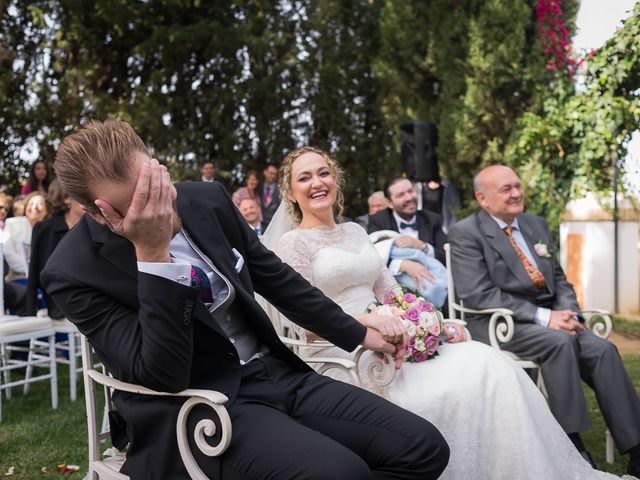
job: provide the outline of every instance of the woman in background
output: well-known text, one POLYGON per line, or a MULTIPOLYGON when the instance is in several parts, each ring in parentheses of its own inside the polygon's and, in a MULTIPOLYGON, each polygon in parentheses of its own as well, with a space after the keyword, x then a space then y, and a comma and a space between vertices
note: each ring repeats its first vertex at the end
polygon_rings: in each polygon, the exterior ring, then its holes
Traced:
POLYGON ((45 195, 39 192, 33 192, 25 197, 25 215, 9 218, 5 222, 5 226, 2 232, 2 238, 4 257, 9 267, 8 280, 20 279, 26 282, 30 254, 31 238, 34 225, 43 220, 49 216, 49 207, 47 199, 45 195))
MULTIPOLYGON (((261 199, 258 193, 259 179, 258 173, 252 169, 247 172, 245 186, 240 188, 233 193, 232 198, 234 203, 238 208, 242 200, 249 198, 255 200, 258 205, 260 212, 261 210, 261 199)), ((260 219, 262 222, 262 215, 260 219)))
POLYGON ((42 160, 36 160, 31 166, 29 170, 29 177, 26 183, 22 187, 20 193, 24 195, 34 192, 38 192, 46 194, 48 190, 50 182, 50 175, 49 168, 46 162, 42 160))
MULTIPOLYGON (((49 257, 65 234, 79 221, 84 213, 82 206, 77 202, 65 195, 58 181, 54 179, 50 186, 48 197, 51 208, 51 217, 35 225, 31 240, 31 256, 29 264, 29 272, 26 302, 26 315, 35 315, 38 309, 38 290, 41 286, 40 281, 40 272, 44 267, 49 257)), ((43 294, 49 317, 55 319, 64 317, 49 295, 45 291, 43 294)))

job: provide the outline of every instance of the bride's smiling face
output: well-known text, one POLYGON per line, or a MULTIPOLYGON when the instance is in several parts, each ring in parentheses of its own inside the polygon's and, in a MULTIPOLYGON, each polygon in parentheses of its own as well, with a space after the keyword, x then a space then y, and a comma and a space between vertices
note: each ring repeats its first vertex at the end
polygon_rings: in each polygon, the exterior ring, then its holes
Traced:
POLYGON ((329 166, 326 160, 319 154, 312 152, 307 152, 298 157, 292 164, 291 173, 291 186, 290 199, 298 204, 303 214, 310 213, 319 213, 332 209, 336 200, 336 183, 329 166))

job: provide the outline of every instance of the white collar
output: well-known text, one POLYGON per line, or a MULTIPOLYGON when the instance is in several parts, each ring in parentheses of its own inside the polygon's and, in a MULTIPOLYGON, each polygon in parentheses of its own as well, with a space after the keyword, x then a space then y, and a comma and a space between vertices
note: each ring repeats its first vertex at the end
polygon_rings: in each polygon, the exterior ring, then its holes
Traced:
POLYGON ((496 222, 501 230, 503 230, 507 227, 510 226, 515 230, 519 230, 518 220, 517 216, 510 225, 505 222, 501 219, 492 215, 490 215, 492 219, 496 222))

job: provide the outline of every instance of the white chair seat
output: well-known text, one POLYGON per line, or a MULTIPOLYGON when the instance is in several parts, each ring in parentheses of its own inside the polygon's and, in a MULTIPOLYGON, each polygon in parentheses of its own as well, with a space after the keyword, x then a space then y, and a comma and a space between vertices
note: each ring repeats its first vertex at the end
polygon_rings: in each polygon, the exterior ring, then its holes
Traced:
POLYGON ((78 332, 77 328, 69 320, 65 319, 61 319, 57 320, 53 319, 51 321, 57 333, 76 333, 78 332))
POLYGON ((0 336, 10 336, 26 333, 31 333, 40 330, 44 330, 53 327, 52 322, 48 318, 28 317, 17 317, 5 316, 4 319, 0 323, 0 336))

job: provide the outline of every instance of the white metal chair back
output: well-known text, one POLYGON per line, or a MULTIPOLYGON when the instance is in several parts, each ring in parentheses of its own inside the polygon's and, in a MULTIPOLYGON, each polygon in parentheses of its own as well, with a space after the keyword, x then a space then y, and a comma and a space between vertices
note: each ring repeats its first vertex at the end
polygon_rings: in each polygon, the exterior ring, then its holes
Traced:
POLYGON ((104 394, 106 408, 111 409, 111 391, 117 390, 144 395, 188 397, 179 412, 177 420, 177 441, 181 459, 190 477, 197 480, 204 480, 208 478, 197 464, 189 445, 188 438, 194 438, 200 452, 211 457, 222 455, 229 445, 232 433, 232 427, 229 415, 224 405, 228 399, 222 393, 210 390, 188 389, 178 393, 157 392, 141 386, 120 381, 108 375, 106 371, 100 372, 94 368, 92 348, 87 338, 81 335, 81 344, 87 420, 89 451, 89 470, 87 478, 91 480, 98 478, 102 479, 125 480, 129 478, 119 472, 126 457, 125 453, 112 449, 110 454, 103 458, 100 452, 100 444, 109 437, 108 425, 103 422, 102 428, 98 428, 98 419, 100 415, 98 410, 96 384, 100 385, 104 394), (212 447, 205 438, 214 435, 218 429, 212 419, 202 419, 196 426, 194 432, 187 432, 187 419, 191 410, 198 404, 207 405, 219 420, 221 437, 218 444, 212 447))
MULTIPOLYGON (((4 302, 4 278, 2 278, 0 289, 0 422, 2 418, 2 403, 3 391, 6 398, 11 398, 12 388, 16 386, 22 386, 26 387, 31 383, 43 380, 49 380, 51 389, 51 400, 52 408, 56 409, 58 405, 58 393, 55 342, 55 331, 49 319, 37 317, 22 317, 6 314, 4 302), (18 369, 26 369, 25 378, 18 380, 11 380, 11 372, 18 369), (47 367, 48 372, 34 376, 30 375, 33 367, 47 367), (46 347, 43 351, 36 348, 36 341, 40 338, 47 338, 46 347), (27 360, 12 357, 12 353, 23 349, 27 354, 27 360), (29 348, 15 347, 14 343, 29 341, 29 348)), ((0 242, 0 265, 3 265, 3 246, 0 242)))

